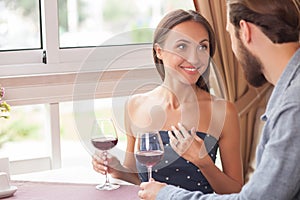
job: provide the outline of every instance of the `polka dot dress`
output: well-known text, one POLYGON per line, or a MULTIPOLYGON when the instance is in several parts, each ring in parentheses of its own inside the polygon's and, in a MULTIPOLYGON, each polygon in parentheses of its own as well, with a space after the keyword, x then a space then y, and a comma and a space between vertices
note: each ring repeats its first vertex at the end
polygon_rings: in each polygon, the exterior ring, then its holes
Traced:
MULTIPOLYGON (((152 175, 155 180, 169 184, 192 191, 201 191, 204 193, 211 193, 214 191, 199 169, 192 163, 178 156, 178 155, 172 148, 169 143, 169 139, 167 131, 160 131, 161 138, 164 144, 164 148, 165 152, 163 160, 160 163, 153 167, 153 171, 152 175)), ((212 160, 215 162, 218 147, 218 143, 217 139, 210 135, 201 132, 197 132, 198 137, 202 138, 204 140, 206 148, 212 160)), ((139 172, 139 176, 143 182, 148 181, 147 170, 145 166, 143 166, 137 162, 137 167, 139 172)))

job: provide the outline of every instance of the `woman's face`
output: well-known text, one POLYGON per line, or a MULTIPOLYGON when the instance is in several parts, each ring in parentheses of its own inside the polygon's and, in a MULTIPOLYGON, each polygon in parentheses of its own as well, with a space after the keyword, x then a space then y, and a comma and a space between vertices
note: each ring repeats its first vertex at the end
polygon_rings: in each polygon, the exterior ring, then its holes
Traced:
POLYGON ((194 21, 186 21, 175 26, 170 31, 163 47, 157 45, 156 48, 157 56, 163 61, 165 69, 165 81, 168 77, 173 79, 179 76, 179 80, 187 84, 195 84, 199 78, 201 74, 205 71, 208 65, 209 59, 209 37, 207 31, 203 25, 194 21))

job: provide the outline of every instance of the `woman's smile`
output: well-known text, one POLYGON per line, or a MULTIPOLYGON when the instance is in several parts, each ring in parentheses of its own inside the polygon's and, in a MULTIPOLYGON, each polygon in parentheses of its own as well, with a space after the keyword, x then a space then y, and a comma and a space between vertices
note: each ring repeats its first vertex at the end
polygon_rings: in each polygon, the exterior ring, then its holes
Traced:
POLYGON ((196 67, 192 66, 180 66, 180 68, 184 70, 187 74, 192 75, 194 75, 198 73, 198 71, 196 67))

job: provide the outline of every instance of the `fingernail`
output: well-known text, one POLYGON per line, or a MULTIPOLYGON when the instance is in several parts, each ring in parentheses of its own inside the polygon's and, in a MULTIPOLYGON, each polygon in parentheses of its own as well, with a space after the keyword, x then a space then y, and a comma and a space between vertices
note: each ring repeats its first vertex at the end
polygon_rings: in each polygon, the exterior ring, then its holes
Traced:
POLYGON ((178 126, 182 126, 182 124, 180 123, 178 123, 178 126))
POLYGON ((176 128, 172 125, 171 128, 174 129, 176 128))

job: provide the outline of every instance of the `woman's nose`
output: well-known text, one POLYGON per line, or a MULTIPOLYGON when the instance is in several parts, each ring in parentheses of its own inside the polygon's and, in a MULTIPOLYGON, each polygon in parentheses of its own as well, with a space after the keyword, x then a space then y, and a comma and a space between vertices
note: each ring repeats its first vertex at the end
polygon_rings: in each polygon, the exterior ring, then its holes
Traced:
POLYGON ((194 50, 190 52, 189 53, 187 59, 187 61, 191 64, 196 67, 203 67, 208 65, 209 57, 209 56, 208 52, 204 51, 200 51, 197 49, 194 50))
POLYGON ((187 57, 187 61, 194 66, 198 67, 200 65, 201 61, 198 53, 197 50, 190 50, 192 51, 188 52, 187 57))

